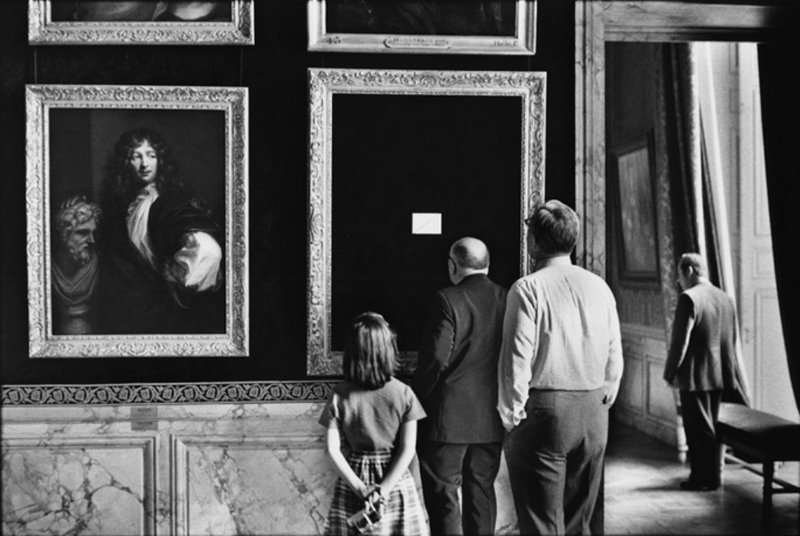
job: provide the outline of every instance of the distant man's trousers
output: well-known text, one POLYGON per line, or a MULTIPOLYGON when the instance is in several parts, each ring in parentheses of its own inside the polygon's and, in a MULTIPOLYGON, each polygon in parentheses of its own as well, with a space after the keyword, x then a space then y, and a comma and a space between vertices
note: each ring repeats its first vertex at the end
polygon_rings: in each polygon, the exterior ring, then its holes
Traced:
POLYGON ((527 416, 508 436, 505 449, 510 481, 519 523, 520 534, 590 534, 590 523, 601 484, 603 464, 608 435, 608 406, 602 404, 603 389, 584 391, 539 390, 532 388, 525 408, 527 416))
POLYGON ((721 456, 720 447, 716 433, 716 427, 722 395, 722 390, 702 391, 688 391, 680 390, 681 414, 686 435, 690 465, 690 483, 714 488, 719 487, 720 483, 721 456))

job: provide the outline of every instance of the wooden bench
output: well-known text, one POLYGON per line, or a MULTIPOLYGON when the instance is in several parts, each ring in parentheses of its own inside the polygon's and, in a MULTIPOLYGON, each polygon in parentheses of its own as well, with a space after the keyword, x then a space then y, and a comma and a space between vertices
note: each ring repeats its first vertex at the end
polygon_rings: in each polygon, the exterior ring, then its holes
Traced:
POLYGON ((741 404, 721 403, 717 431, 720 442, 740 453, 749 461, 762 463, 763 473, 762 514, 770 515, 772 507, 772 495, 778 493, 800 493, 800 487, 774 478, 774 463, 782 461, 800 461, 800 425, 772 414, 750 408, 741 404))

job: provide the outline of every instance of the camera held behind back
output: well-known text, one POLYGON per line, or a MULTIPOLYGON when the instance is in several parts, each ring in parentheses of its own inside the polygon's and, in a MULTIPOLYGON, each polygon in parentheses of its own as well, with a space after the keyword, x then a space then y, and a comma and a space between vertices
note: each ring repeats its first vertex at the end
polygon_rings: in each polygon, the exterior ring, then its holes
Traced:
POLYGON ((350 516, 347 520, 347 525, 355 529, 361 534, 365 534, 369 533, 374 525, 379 522, 382 516, 382 511, 381 507, 383 502, 382 498, 377 501, 367 500, 363 509, 350 516))

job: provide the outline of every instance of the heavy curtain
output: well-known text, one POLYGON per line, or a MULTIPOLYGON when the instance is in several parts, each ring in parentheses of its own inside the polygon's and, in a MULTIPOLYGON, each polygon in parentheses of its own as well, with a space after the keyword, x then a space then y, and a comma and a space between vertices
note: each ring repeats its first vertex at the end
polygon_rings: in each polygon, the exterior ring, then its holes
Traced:
MULTIPOLYGON (((733 270, 730 251, 730 240, 727 222, 725 189, 718 169, 715 173, 709 161, 710 153, 717 143, 715 139, 717 126, 712 105, 704 109, 699 87, 702 83, 699 70, 709 68, 707 51, 696 49, 697 45, 688 43, 664 45, 665 71, 665 103, 667 110, 667 141, 670 161, 675 163, 671 172, 671 208, 673 216, 674 264, 683 252, 699 252, 706 260, 711 282, 734 296, 733 270)), ((740 347, 736 361, 731 371, 733 384, 724 394, 724 400, 750 405, 750 390, 740 347)), ((671 332, 671 319, 668 313, 668 332, 671 332)))
POLYGON ((701 148, 700 118, 697 79, 691 46, 686 43, 663 45, 664 69, 664 86, 666 113, 666 139, 670 165, 670 185, 674 246, 677 257, 684 252, 694 251, 704 253, 705 247, 704 233, 698 233, 698 229, 703 229, 701 148))
POLYGON ((795 55, 800 41, 793 39, 789 42, 776 42, 760 45, 758 50, 764 148, 768 198, 777 288, 788 366, 796 404, 800 410, 800 315, 800 270, 795 259, 800 243, 800 165, 797 158, 800 151, 800 99, 797 88, 790 81, 797 59, 795 55))

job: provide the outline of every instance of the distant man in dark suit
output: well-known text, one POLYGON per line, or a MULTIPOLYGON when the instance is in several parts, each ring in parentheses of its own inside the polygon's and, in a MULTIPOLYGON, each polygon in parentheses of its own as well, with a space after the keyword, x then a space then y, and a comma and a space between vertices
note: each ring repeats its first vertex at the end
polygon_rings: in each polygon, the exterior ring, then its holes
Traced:
POLYGON ((450 248, 448 262, 450 278, 454 285, 437 292, 420 347, 418 364, 413 386, 429 417, 421 425, 418 450, 425 503, 428 511, 432 534, 493 534, 496 518, 496 502, 494 482, 499 469, 504 431, 496 409, 497 391, 497 363, 502 337, 502 324, 507 290, 488 279, 489 251, 483 241, 466 236, 456 241, 450 248), (463 508, 459 508, 458 488, 461 488, 463 508))
POLYGON ((681 412, 689 450, 690 466, 690 478, 680 484, 681 489, 707 491, 720 487, 720 450, 715 431, 723 391, 728 390, 737 393, 739 401, 748 403, 741 374, 738 368, 737 345, 738 330, 734 300, 723 291, 709 282, 703 257, 696 253, 684 253, 678 262, 678 283, 682 291, 676 307, 672 336, 663 378, 672 386, 680 390, 681 412))

